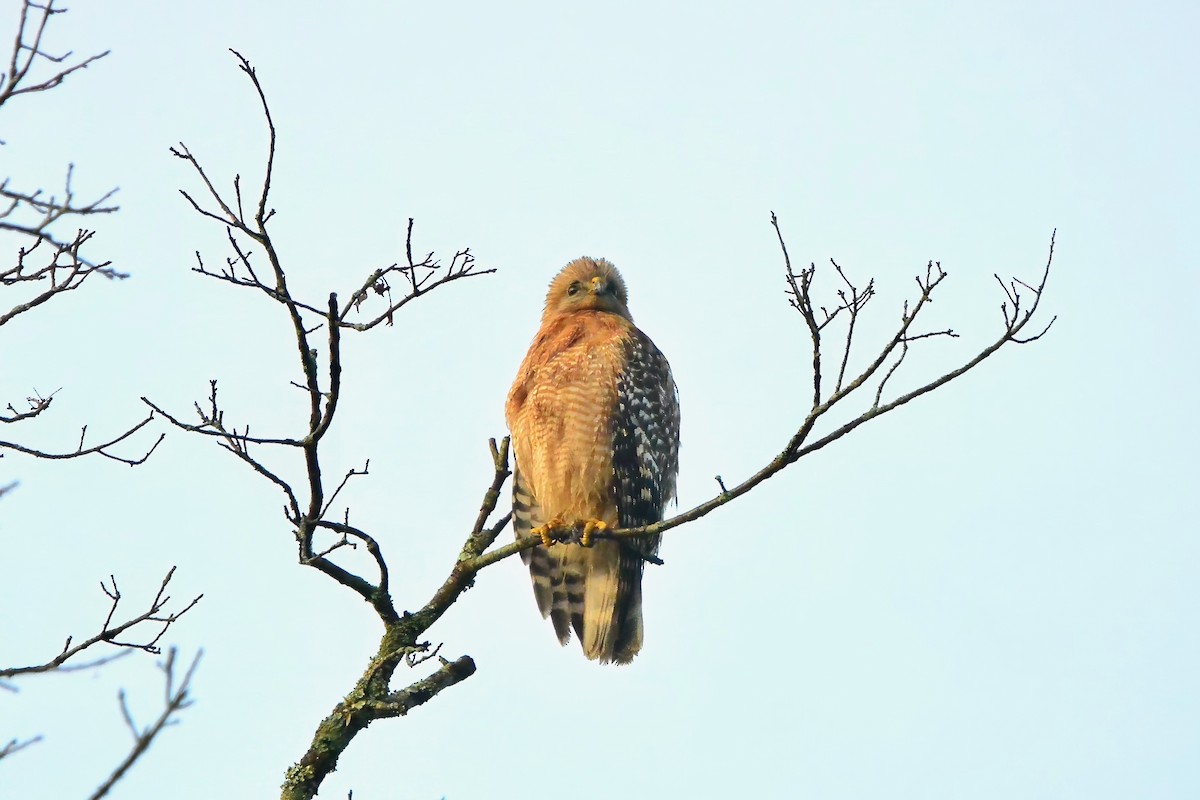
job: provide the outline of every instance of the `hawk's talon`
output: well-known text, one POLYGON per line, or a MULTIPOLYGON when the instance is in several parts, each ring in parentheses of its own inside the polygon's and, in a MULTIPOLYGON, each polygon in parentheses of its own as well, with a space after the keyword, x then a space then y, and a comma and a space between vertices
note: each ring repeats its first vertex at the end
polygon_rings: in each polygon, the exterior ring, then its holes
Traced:
POLYGON ((554 542, 553 532, 557 529, 565 528, 565 521, 560 517, 556 517, 546 523, 531 530, 531 535, 540 538, 543 546, 549 548, 554 542))
POLYGON ((579 544, 584 547, 591 547, 593 543, 593 533, 596 531, 604 531, 608 529, 608 524, 601 520, 592 519, 584 522, 582 533, 579 539, 579 544))

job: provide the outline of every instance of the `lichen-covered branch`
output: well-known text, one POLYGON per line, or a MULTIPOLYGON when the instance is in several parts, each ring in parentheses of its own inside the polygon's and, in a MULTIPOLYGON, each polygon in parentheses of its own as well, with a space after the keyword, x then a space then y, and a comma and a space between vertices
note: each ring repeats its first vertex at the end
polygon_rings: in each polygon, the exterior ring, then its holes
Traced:
POLYGON ((453 662, 442 658, 437 671, 399 691, 387 692, 380 699, 374 699, 384 687, 384 664, 396 661, 394 655, 381 651, 350 694, 319 724, 311 746, 301 759, 287 771, 281 790, 281 800, 304 800, 315 796, 324 778, 335 769, 338 759, 356 735, 374 720, 406 715, 411 709, 427 702, 443 690, 460 682, 474 674, 476 667, 470 656, 463 656, 453 662))

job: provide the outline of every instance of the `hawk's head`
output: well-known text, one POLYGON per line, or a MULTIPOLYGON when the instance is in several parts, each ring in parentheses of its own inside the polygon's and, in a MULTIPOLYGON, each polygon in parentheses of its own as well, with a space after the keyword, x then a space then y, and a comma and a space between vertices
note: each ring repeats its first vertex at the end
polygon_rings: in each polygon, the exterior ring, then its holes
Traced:
POLYGON ((627 304, 627 291, 624 281, 615 266, 606 260, 582 257, 569 262, 551 282, 546 298, 545 315, 553 315, 585 310, 603 311, 616 314, 627 319, 631 319, 627 304))

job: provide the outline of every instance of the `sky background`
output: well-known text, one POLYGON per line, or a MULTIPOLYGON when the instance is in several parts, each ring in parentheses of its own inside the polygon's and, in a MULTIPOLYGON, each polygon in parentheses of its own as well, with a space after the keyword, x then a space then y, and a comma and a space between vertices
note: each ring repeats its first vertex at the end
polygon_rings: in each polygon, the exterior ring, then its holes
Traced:
MULTIPOLYGON (((416 249, 448 255, 467 245, 495 274, 452 284, 407 307, 392 326, 346 340, 344 397, 324 456, 330 477, 371 461, 343 498, 386 550, 398 607, 419 607, 448 572, 491 477, 486 438, 504 435, 503 399, 537 324, 546 283, 566 261, 583 254, 610 258, 626 275, 634 318, 671 360, 682 400, 681 510, 765 465, 803 420, 810 390, 807 331, 784 297, 783 266, 768 214, 778 213, 794 262, 837 263, 879 287, 855 354, 861 366, 891 329, 929 258, 951 274, 924 322, 963 336, 920 343, 894 381, 897 392, 959 365, 999 333, 1001 293, 992 275, 1038 276, 1054 229, 1059 239, 1044 308, 1060 318, 1044 341, 1003 350, 976 371, 800 462, 740 500, 665 537, 663 567, 647 570, 645 650, 630 667, 602 667, 557 644, 516 558, 489 569, 429 635, 449 658, 471 654, 479 673, 402 719, 378 722, 356 739, 320 796, 417 800, 511 797, 1186 798, 1200 796, 1200 531, 1195 520, 1198 291, 1195 232, 1200 215, 1198 6, 1188 3, 652 3, 232 3, 79 2, 49 30, 48 49, 114 53, 47 95, 18 98, 0 110, 0 171, 20 187, 57 188, 70 161, 81 198, 119 186, 120 213, 97 221, 91 253, 134 275, 121 284, 97 280, 0 330, 0 400, 61 389, 49 414, 4 435, 67 451, 84 423, 96 437, 142 418, 141 395, 184 415, 218 377, 228 419, 264 435, 298 435, 304 422, 286 316, 261 296, 189 273, 198 248, 210 265, 223 263, 223 230, 191 212, 176 190, 201 186, 167 147, 185 141, 221 187, 261 176, 266 137, 256 97, 226 48, 238 48, 258 67, 279 131, 273 230, 296 294, 316 301, 401 258, 407 217, 416 217, 416 249)), ((171 431, 149 464, 134 470, 104 459, 48 464, 9 454, 0 463, 0 482, 22 481, 0 504, 0 663, 24 665, 53 657, 68 634, 94 634, 108 607, 97 583, 113 573, 135 613, 174 564, 176 597, 206 596, 168 635, 187 655, 204 648, 191 706, 112 795, 119 798, 271 797, 320 720, 350 688, 376 646, 380 624, 358 598, 315 571, 299 567, 275 490, 210 442, 171 431)), ((137 656, 82 674, 28 677, 0 696, 0 737, 46 737, 0 765, 0 798, 86 797, 130 747, 115 696, 124 686, 142 720, 158 712, 162 687, 151 656, 137 656)), ((19 4, 4 0, 0 39, 11 37, 19 4)), ((829 298, 837 283, 823 265, 818 287, 829 298)))

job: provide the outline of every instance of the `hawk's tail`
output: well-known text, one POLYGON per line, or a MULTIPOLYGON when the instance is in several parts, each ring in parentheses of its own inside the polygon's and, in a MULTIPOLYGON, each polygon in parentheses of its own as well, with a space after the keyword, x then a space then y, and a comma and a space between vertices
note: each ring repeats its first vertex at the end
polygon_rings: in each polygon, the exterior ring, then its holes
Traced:
MULTIPOLYGON (((572 624, 570 605, 566 598, 567 576, 557 557, 561 549, 553 554, 545 548, 538 547, 521 551, 522 560, 529 566, 537 605, 543 617, 551 617, 560 643, 565 644, 569 641, 572 624)), ((513 521, 514 531, 517 539, 530 536, 533 529, 545 523, 544 515, 521 471, 519 464, 514 466, 513 485, 513 521)), ((573 574, 570 582, 574 591, 582 580, 573 574)), ((578 631, 582 624, 582 607, 575 611, 580 620, 575 626, 578 631)))
MULTIPOLYGON (((638 545, 632 542, 600 541, 588 549, 577 544, 559 543, 549 548, 537 547, 522 551, 522 558, 529 567, 538 608, 542 615, 550 618, 559 642, 564 645, 570 641, 572 629, 579 639, 586 657, 604 663, 628 664, 641 649, 643 636, 641 583, 644 561, 637 553, 638 545)), ((545 522, 544 515, 517 465, 514 469, 513 498, 513 524, 517 538, 529 536, 532 530, 545 522)))
POLYGON ((614 541, 602 541, 586 548, 576 544, 556 544, 550 549, 536 548, 530 567, 540 608, 544 595, 549 594, 549 608, 541 610, 551 618, 561 643, 567 644, 572 629, 579 639, 586 658, 604 663, 629 663, 641 648, 643 634, 641 600, 642 560, 614 541))

